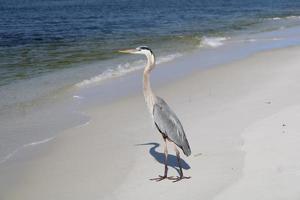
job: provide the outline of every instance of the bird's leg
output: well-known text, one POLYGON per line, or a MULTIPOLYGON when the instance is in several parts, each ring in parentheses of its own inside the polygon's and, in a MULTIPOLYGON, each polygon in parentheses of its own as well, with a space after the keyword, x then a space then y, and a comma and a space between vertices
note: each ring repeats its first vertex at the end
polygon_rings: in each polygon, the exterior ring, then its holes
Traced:
POLYGON ((173 177, 167 177, 168 170, 167 161, 168 156, 167 141, 165 137, 164 140, 164 161, 165 167, 164 174, 162 177, 160 174, 158 178, 149 179, 151 180, 160 181, 167 178, 170 179, 173 177))
POLYGON ((174 149, 176 153, 176 156, 179 168, 179 177, 176 177, 173 182, 175 182, 179 181, 183 179, 189 179, 192 177, 188 176, 188 177, 183 175, 182 167, 180 161, 180 153, 177 148, 175 143, 173 143, 174 145, 174 149))

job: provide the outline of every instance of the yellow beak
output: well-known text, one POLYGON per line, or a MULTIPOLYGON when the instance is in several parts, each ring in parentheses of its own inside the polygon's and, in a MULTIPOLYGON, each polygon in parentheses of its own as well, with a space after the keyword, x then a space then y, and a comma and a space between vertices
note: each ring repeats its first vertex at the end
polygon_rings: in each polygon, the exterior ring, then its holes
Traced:
POLYGON ((124 50, 119 50, 120 53, 134 53, 138 50, 134 49, 128 49, 124 50))

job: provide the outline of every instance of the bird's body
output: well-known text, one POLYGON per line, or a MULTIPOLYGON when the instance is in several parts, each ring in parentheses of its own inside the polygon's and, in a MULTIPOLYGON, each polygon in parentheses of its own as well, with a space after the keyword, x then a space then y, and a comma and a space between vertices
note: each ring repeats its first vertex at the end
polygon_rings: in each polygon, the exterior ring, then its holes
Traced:
POLYGON ((163 99, 159 97, 158 96, 155 105, 154 103, 153 113, 153 117, 155 125, 161 134, 169 140, 170 140, 175 143, 178 147, 182 149, 183 153, 187 156, 191 155, 191 150, 182 125, 175 113, 174 113, 163 99))
POLYGON ((154 69, 155 65, 155 57, 151 49, 147 47, 142 46, 135 49, 125 50, 120 52, 138 54, 144 54, 147 58, 147 64, 144 69, 143 76, 143 90, 145 101, 151 116, 156 127, 161 134, 165 143, 164 154, 165 152, 165 169, 164 176, 160 176, 159 178, 152 179, 158 181, 171 177, 167 177, 167 170, 168 172, 167 163, 167 158, 168 154, 167 145, 167 141, 173 143, 177 158, 180 170, 180 176, 176 180, 176 181, 180 180, 184 178, 191 178, 183 176, 182 168, 180 164, 180 156, 176 146, 182 149, 184 154, 188 157, 191 153, 191 150, 183 128, 178 118, 168 105, 163 99, 159 97, 154 94, 151 88, 150 81, 150 72, 154 69))

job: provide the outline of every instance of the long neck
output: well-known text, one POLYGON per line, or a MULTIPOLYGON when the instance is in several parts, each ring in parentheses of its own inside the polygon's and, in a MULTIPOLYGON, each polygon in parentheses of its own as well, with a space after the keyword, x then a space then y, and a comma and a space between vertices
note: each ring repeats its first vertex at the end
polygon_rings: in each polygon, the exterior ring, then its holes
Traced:
POLYGON ((155 59, 153 55, 147 55, 147 64, 144 70, 143 77, 143 91, 145 100, 150 113, 152 114, 153 110, 154 100, 155 102, 155 96, 151 88, 150 81, 150 74, 151 70, 155 67, 155 59))

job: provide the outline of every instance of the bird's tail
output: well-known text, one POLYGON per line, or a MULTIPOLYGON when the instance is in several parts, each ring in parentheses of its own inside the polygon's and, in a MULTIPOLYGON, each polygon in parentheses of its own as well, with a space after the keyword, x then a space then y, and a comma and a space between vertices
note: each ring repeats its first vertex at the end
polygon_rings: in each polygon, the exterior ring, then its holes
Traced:
POLYGON ((183 152, 186 156, 190 156, 191 154, 191 149, 189 145, 188 141, 185 137, 184 145, 182 147, 183 152))

